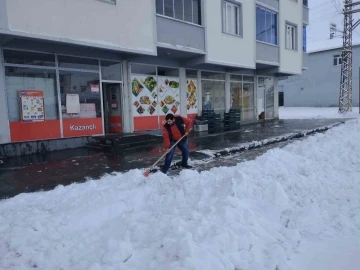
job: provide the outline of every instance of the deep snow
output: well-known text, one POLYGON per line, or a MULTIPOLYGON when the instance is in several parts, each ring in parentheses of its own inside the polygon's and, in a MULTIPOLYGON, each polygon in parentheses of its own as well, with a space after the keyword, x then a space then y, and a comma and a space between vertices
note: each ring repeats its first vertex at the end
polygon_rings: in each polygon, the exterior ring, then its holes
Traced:
MULTIPOLYGON (((239 164, 235 167, 222 167, 199 173, 189 170, 183 171, 178 177, 170 178, 159 173, 144 179, 141 171, 137 170, 122 174, 108 175, 97 181, 58 187, 53 191, 19 195, 11 199, 0 201, 0 268, 7 269, 116 269, 194 269, 309 270, 328 270, 325 259, 345 260, 338 248, 333 246, 337 238, 345 241, 343 245, 356 252, 357 243, 346 241, 360 236, 360 145, 358 141, 360 125, 357 119, 322 134, 318 134, 278 149, 271 150, 254 160, 239 164), (311 264, 313 254, 321 254, 324 263, 311 264)), ((345 269, 357 269, 358 265, 354 259, 354 264, 345 269)))

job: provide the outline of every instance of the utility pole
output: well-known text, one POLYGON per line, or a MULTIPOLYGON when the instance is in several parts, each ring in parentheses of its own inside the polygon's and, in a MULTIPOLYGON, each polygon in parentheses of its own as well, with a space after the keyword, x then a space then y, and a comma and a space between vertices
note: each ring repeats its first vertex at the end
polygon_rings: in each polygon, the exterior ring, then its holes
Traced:
POLYGON ((352 0, 344 0, 344 10, 343 8, 344 19, 343 26, 344 24, 343 39, 342 59, 341 66, 340 93, 339 98, 339 113, 343 114, 349 111, 352 112, 352 33, 355 28, 360 24, 360 18, 354 25, 353 23, 352 14, 360 12, 360 8, 353 9, 353 7, 360 5, 360 1, 354 2, 353 4, 352 0))

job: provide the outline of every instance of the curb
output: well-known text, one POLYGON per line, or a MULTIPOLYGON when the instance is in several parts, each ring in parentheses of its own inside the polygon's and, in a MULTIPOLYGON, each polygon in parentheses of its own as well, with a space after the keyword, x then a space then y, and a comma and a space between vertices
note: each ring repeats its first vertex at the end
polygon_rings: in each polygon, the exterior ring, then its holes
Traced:
POLYGON ((341 122, 331 125, 310 130, 304 131, 297 133, 286 134, 286 135, 280 137, 276 137, 272 139, 266 139, 262 141, 257 141, 244 145, 245 146, 236 147, 229 149, 216 152, 213 154, 215 158, 230 155, 248 150, 251 150, 263 147, 269 145, 287 141, 304 137, 318 133, 321 133, 326 131, 334 127, 341 125, 345 123, 345 121, 341 122))

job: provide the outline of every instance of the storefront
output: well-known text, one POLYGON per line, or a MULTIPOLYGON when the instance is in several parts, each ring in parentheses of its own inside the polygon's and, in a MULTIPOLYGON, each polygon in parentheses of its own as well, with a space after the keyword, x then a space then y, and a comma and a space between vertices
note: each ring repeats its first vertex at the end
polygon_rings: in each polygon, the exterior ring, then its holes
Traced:
POLYGON ((241 109, 243 121, 255 120, 263 111, 266 119, 274 118, 274 77, 256 77, 249 72, 245 75, 165 66, 147 64, 140 62, 114 61, 94 58, 78 57, 61 54, 45 53, 7 49, 3 49, 3 61, 10 134, 11 142, 18 142, 105 135, 111 133, 130 133, 135 131, 154 130, 162 128, 166 114, 171 113, 194 119, 204 109, 211 109, 222 116, 231 108, 241 109))
POLYGON ((275 82, 274 77, 268 76, 258 76, 257 79, 257 98, 258 108, 257 112, 259 117, 259 119, 270 119, 274 118, 275 108, 275 101, 274 97, 275 93, 275 82))
POLYGON ((109 132, 121 132, 121 98, 122 84, 121 63, 88 58, 81 58, 70 56, 42 53, 19 51, 3 49, 6 92, 11 142, 29 141, 99 135, 109 132))
POLYGON ((159 129, 163 126, 165 117, 168 113, 185 116, 189 118, 195 118, 198 114, 198 109, 197 70, 186 70, 184 74, 180 74, 181 69, 177 68, 156 66, 133 63, 131 66, 131 82, 132 104, 132 113, 134 124, 134 131, 149 130, 159 129))
POLYGON ((231 109, 240 109, 242 113, 241 114, 242 121, 254 120, 256 119, 255 110, 255 95, 254 91, 255 87, 254 76, 250 76, 230 74, 230 78, 231 98, 231 109))

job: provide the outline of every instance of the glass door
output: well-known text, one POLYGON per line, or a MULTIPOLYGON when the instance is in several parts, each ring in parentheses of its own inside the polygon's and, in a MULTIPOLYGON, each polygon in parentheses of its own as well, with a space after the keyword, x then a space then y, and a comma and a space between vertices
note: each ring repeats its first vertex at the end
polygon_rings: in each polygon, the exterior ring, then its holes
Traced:
POLYGON ((104 113, 105 133, 122 133, 122 105, 121 101, 122 89, 122 83, 103 83, 103 95, 104 109, 104 113))

